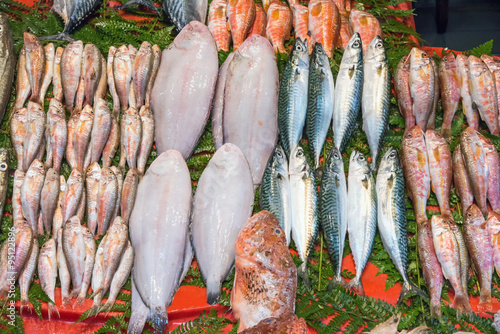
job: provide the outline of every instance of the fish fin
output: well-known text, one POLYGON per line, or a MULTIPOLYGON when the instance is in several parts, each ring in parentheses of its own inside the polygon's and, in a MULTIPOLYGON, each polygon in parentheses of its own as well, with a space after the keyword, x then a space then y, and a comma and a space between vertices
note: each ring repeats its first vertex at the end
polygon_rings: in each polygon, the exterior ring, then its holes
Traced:
POLYGON ((117 8, 120 10, 126 9, 134 5, 143 6, 153 11, 159 16, 161 16, 161 14, 159 10, 154 4, 151 0, 131 0, 117 8))
POLYGON ((73 309, 75 309, 75 307, 82 307, 86 299, 86 294, 84 293, 80 293, 77 298, 74 304, 73 305, 73 309))
POLYGON ((336 288, 335 287, 339 285, 343 287, 345 287, 347 286, 347 282, 339 275, 332 278, 327 287, 327 291, 331 291, 336 288))
POLYGON ((443 127, 442 126, 441 132, 442 136, 448 141, 450 140, 451 134, 451 128, 445 127, 447 128, 443 127))
POLYGON ((479 312, 484 311, 491 311, 492 307, 491 294, 491 292, 486 290, 487 289, 481 289, 481 292, 478 305, 478 310, 479 312), (483 293, 484 290, 484 295, 483 293))
POLYGON ((71 300, 71 297, 69 296, 65 296, 67 297, 63 297, 62 300, 62 306, 64 307, 69 304, 70 304, 71 300))
POLYGON ((324 165, 317 167, 314 172, 314 175, 316 179, 321 179, 324 171, 324 165))
POLYGON ((90 297, 91 298, 93 298, 103 290, 102 287, 100 287, 94 291, 93 292, 90 297))
POLYGON ((99 308, 98 312, 105 312, 105 316, 107 316, 114 304, 114 302, 113 302, 108 299, 104 305, 103 306, 99 308))
POLYGON ((441 310, 441 306, 440 302, 436 304, 433 304, 431 300, 430 308, 430 312, 431 316, 432 317, 440 321, 441 321, 441 314, 442 314, 441 310))
POLYGON ((157 331, 161 333, 164 333, 165 329, 168 324, 168 316, 167 312, 166 307, 157 306, 155 307, 151 307, 150 310, 149 320, 151 321, 153 328, 157 331))
POLYGON ((132 280, 132 297, 131 295, 132 306, 131 308, 132 310, 129 322, 127 334, 141 334, 143 330, 145 324, 148 317, 149 309, 144 303, 138 291, 135 286, 133 277, 132 280))
POLYGON ((470 314, 472 311, 468 295, 461 293, 457 293, 453 302, 451 306, 453 308, 457 310, 457 318, 459 319, 463 313, 470 314))
POLYGON ((57 315, 60 319, 60 315, 57 308, 55 304, 49 303, 48 306, 48 319, 50 320, 52 315, 58 314, 57 315))
MULTIPOLYGON (((21 302, 20 307, 20 311, 19 312, 21 316, 23 311, 23 310, 25 307, 29 307, 29 300, 27 299, 22 299, 21 302)), ((31 314, 31 308, 29 308, 31 314)))
POLYGON ((359 294, 361 296, 365 296, 364 288, 363 286, 360 278, 355 277, 355 278, 348 282, 346 286, 347 289, 352 290, 359 294))
POLYGON ((403 286, 401 292, 398 299, 397 304, 400 304, 408 297, 415 294, 426 300, 428 299, 428 297, 422 290, 417 287, 412 283, 408 281, 403 284, 403 286))
POLYGON ((220 282, 214 283, 207 282, 207 302, 209 305, 213 305, 217 303, 220 298, 221 294, 221 284, 220 282))
POLYGON ((59 34, 46 36, 39 37, 40 40, 57 40, 70 42, 74 42, 75 40, 71 37, 70 37, 68 33, 64 32, 59 34))
POLYGON ((297 271, 297 276, 301 278, 303 283, 308 291, 312 290, 311 289, 311 286, 308 274, 307 267, 307 259, 306 261, 302 263, 299 267, 297 271))

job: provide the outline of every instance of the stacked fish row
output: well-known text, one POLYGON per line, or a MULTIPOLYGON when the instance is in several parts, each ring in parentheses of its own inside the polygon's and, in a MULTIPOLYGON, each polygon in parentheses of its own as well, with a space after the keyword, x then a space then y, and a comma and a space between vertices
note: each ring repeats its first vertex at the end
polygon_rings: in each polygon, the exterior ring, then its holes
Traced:
POLYGON ((441 130, 442 135, 448 140, 451 135, 451 125, 460 100, 462 101, 462 110, 466 116, 468 125, 477 130, 479 126, 479 115, 486 124, 490 132, 495 135, 499 135, 499 116, 498 107, 499 103, 500 69, 500 60, 495 57, 484 55, 479 58, 472 55, 468 57, 462 54, 455 56, 450 52, 443 57, 438 68, 432 57, 425 52, 417 48, 413 48, 410 54, 402 58, 395 71, 395 89, 400 111, 405 120, 406 129, 418 124, 424 132, 427 128, 434 128, 438 100, 440 95, 443 108, 443 122, 441 130))

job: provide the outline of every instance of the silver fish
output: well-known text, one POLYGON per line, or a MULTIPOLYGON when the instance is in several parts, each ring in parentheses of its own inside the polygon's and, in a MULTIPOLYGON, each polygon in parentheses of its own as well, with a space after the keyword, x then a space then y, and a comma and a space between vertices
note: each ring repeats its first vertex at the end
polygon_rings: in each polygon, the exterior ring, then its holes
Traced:
POLYGON ((66 224, 67 221, 76 214, 82 197, 83 189, 83 178, 82 173, 76 168, 72 170, 72 171, 67 181, 66 189, 62 198, 62 210, 63 224, 66 224))
POLYGON ((148 106, 142 106, 139 114, 141 119, 142 129, 142 136, 140 142, 140 146, 137 159, 137 166, 138 172, 142 175, 144 175, 145 170, 148 159, 150 155, 153 144, 154 138, 154 133, 155 127, 153 114, 151 110, 148 106))
POLYGON ((23 162, 24 166, 24 170, 27 170, 33 161, 35 159, 36 159, 44 138, 45 132, 46 115, 41 105, 33 101, 29 101, 27 109, 27 116, 26 131, 25 138, 23 143, 24 153, 23 162))
POLYGON ((180 2, 172 0, 166 0, 163 4, 163 9, 167 14, 170 18, 178 30, 181 31, 188 24, 193 21, 198 21, 204 24, 207 16, 208 1, 204 0, 184 0, 180 2))
POLYGON ((85 246, 85 252, 84 269, 82 281, 82 286, 79 294, 73 306, 74 307, 81 307, 85 301, 87 294, 91 281, 91 277, 94 264, 95 255, 96 251, 96 246, 94 236, 92 232, 86 227, 82 227, 83 231, 83 238, 85 246))
POLYGON ((119 47, 114 56, 113 67, 113 72, 115 88, 117 92, 120 102, 121 110, 124 111, 128 109, 128 105, 129 103, 128 98, 129 94, 133 68, 131 62, 129 50, 125 44, 119 47))
POLYGON ((44 184, 45 172, 43 163, 35 159, 28 170, 21 190, 21 199, 23 216, 25 217, 33 230, 33 233, 36 237, 40 231, 38 229, 38 218, 40 210, 40 204, 41 192, 44 184))
POLYGON ((26 101, 30 95, 31 89, 30 83, 28 77, 28 73, 26 69, 26 47, 23 45, 19 55, 19 59, 17 63, 17 73, 16 88, 16 92, 15 109, 23 108, 26 101))
POLYGON ((100 98, 96 98, 95 102, 94 115, 94 120, 91 135, 90 148, 91 146, 91 162, 97 162, 101 157, 103 151, 108 140, 111 129, 112 123, 112 118, 111 113, 109 109, 108 104, 104 99, 100 98))
POLYGON ((131 168, 127 173, 125 179, 123 183, 123 187, 122 191, 120 209, 121 207, 121 217, 128 223, 135 201, 136 194, 139 181, 139 174, 136 168, 131 168))
POLYGON ((52 315, 58 314, 56 315, 60 318, 59 312, 55 304, 55 289, 57 274, 57 263, 56 244, 55 239, 51 238, 41 247, 38 263, 38 275, 40 279, 40 284, 43 290, 51 300, 48 304, 48 319, 50 320, 52 315))
POLYGON ((40 91, 40 100, 43 101, 45 100, 45 96, 49 86, 52 81, 54 73, 55 46, 50 42, 49 44, 45 45, 44 49, 45 59, 45 68, 43 76, 43 79, 40 91))
POLYGON ((33 242, 30 255, 25 265, 20 274, 19 278, 19 282, 21 298, 20 314, 22 314, 23 308, 28 306, 29 301, 28 294, 33 278, 37 266, 38 260, 39 246, 37 238, 33 238, 33 242))
POLYGON ((225 88, 229 65, 233 58, 234 53, 230 53, 222 65, 219 70, 217 82, 215 92, 212 103, 211 115, 212 121, 212 134, 214 141, 216 151, 222 146, 224 142, 223 133, 223 114, 225 95, 225 88))
POLYGON ((101 174, 101 168, 97 162, 93 162, 87 169, 86 182, 87 218, 87 225, 93 235, 96 233, 98 214, 97 208, 98 202, 99 185, 101 174))
POLYGON ((65 255, 63 249, 63 242, 62 233, 63 233, 62 228, 57 231, 57 263, 59 279, 61 284, 61 290, 62 306, 64 307, 70 303, 71 298, 70 293, 70 289, 71 277, 68 269, 65 255))
POLYGON ((118 198, 118 183, 117 178, 113 171, 109 168, 103 168, 101 171, 101 175, 99 183, 99 189, 97 199, 98 199, 97 206, 97 235, 103 235, 105 234, 112 219, 116 205, 116 202, 118 198))
POLYGON ((12 211, 13 221, 17 221, 19 219, 23 219, 24 217, 22 207, 21 194, 24 181, 26 173, 20 170, 16 170, 14 174, 14 180, 12 194, 12 211))
POLYGON ((85 258, 86 254, 85 243, 83 235, 83 229, 77 216, 73 216, 63 225, 62 236, 63 250, 70 275, 73 289, 71 293, 71 297, 75 297, 79 295, 82 288, 83 279, 85 268, 85 258))
POLYGON ((49 151, 49 145, 52 152, 52 165, 57 172, 60 172, 63 157, 66 149, 68 137, 68 129, 65 115, 65 111, 61 102, 54 98, 50 102, 47 114, 48 137, 47 142, 51 144, 46 146, 49 151))
POLYGON ((50 168, 46 173, 44 184, 41 193, 40 204, 41 214, 43 218, 43 223, 45 232, 48 236, 52 231, 52 224, 56 207, 57 207, 60 190, 60 179, 59 175, 55 169, 50 168))
POLYGON ((24 142, 26 134, 28 127, 28 115, 27 108, 21 108, 15 110, 12 117, 10 126, 11 140, 16 154, 17 166, 17 170, 25 171, 24 166, 24 142))
POLYGON ((8 20, 6 15, 0 13, 0 91, 0 121, 3 119, 9 100, 14 77, 16 61, 16 55, 14 47, 14 43, 8 20))
POLYGON ((53 76, 52 80, 53 82, 53 95, 55 99, 59 101, 63 101, 63 89, 62 85, 61 66, 62 55, 64 51, 64 47, 58 47, 55 52, 53 76))
POLYGON ((73 110, 76 94, 80 80, 83 51, 83 45, 82 41, 75 41, 77 42, 72 42, 66 46, 61 58, 61 67, 62 87, 63 87, 66 106, 69 110, 73 110))

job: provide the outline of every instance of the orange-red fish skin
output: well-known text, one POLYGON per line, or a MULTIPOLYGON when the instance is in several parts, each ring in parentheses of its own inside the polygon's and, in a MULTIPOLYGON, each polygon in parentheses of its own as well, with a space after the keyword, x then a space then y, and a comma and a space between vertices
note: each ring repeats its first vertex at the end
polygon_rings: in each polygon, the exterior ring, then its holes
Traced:
POLYGON ((382 36, 382 32, 379 21, 372 15, 366 12, 356 9, 352 9, 350 16, 350 22, 353 28, 353 33, 358 32, 362 40, 363 52, 365 54, 369 44, 376 36, 382 36))
POLYGON ((267 20, 266 13, 263 8, 261 4, 256 4, 256 14, 253 26, 249 36, 256 34, 266 37, 266 32, 267 20))
POLYGON ((341 15, 340 18, 341 24, 339 37, 338 44, 337 42, 339 48, 344 49, 345 49, 347 45, 353 34, 354 34, 353 29, 348 19, 343 15, 341 15))
POLYGON ((256 8, 255 4, 253 0, 229 0, 228 10, 229 24, 231 32, 233 43, 233 51, 237 50, 246 38, 250 32, 252 28, 255 19, 256 13, 256 8))
POLYGON ((231 36, 227 19, 227 0, 215 0, 210 3, 208 22, 208 27, 214 37, 215 38, 218 50, 229 51, 229 48, 231 40, 231 36))
POLYGON ((245 330, 240 333, 242 334, 265 334, 269 333, 292 334, 307 334, 307 324, 303 318, 298 318, 295 314, 291 314, 280 318, 270 318, 262 320, 259 324, 255 326, 245 330))
POLYGON ((285 5, 279 2, 275 2, 270 5, 268 12, 268 18, 266 30, 267 37, 270 41, 274 48, 275 52, 288 53, 284 45, 285 41, 289 39, 292 27, 292 14, 289 8, 285 5))
POLYGON ((307 38, 308 42, 309 54, 311 54, 314 46, 314 43, 312 39, 309 35, 309 11, 307 7, 298 3, 291 5, 293 16, 293 26, 295 33, 296 38, 301 38, 304 42, 307 38))
POLYGON ((308 8, 309 10, 309 30, 315 43, 321 43, 328 57, 332 58, 334 49, 339 38, 341 22, 340 19, 340 14, 337 7, 333 1, 329 0, 312 0, 309 4, 308 8))

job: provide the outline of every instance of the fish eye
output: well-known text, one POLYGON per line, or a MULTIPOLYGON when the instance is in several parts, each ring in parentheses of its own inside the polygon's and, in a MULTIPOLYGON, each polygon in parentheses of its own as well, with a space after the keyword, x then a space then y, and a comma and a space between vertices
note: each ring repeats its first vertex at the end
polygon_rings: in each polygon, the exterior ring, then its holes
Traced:
POLYGON ((276 151, 277 156, 280 158, 282 158, 282 154, 281 151, 276 151))
POLYGON ((297 49, 298 51, 302 51, 303 50, 301 45, 299 44, 297 44, 297 49))
POLYGON ((335 152, 334 154, 334 158, 337 159, 339 159, 339 157, 338 153, 335 152))
POLYGON ((396 155, 395 152, 393 152, 388 156, 391 158, 395 158, 396 155))
POLYGON ((303 156, 303 152, 301 149, 299 152, 298 150, 297 157, 302 157, 303 156))
POLYGON ((443 60, 444 62, 448 62, 448 58, 446 57, 444 57, 443 60))
POLYGON ((7 166, 8 167, 6 163, 1 163, 0 166, 0 171, 3 171, 7 170, 7 166))
POLYGON ((412 136, 411 132, 410 134, 409 132, 407 135, 407 138, 411 138, 412 136))
POLYGON ((360 45, 359 41, 357 40, 353 43, 353 47, 356 48, 358 48, 360 45))
POLYGON ((472 217, 472 213, 469 212, 468 215, 468 217, 472 217))
POLYGON ((382 42, 378 42, 376 46, 378 48, 382 48, 383 47, 383 43, 382 42))
POLYGON ((422 58, 427 58, 428 57, 427 53, 423 52, 422 54, 422 58))
POLYGON ((280 229, 277 229, 275 230, 276 234, 280 235, 281 233, 280 229))
POLYGON ((365 159, 363 155, 360 155, 359 158, 360 161, 364 161, 365 159))

